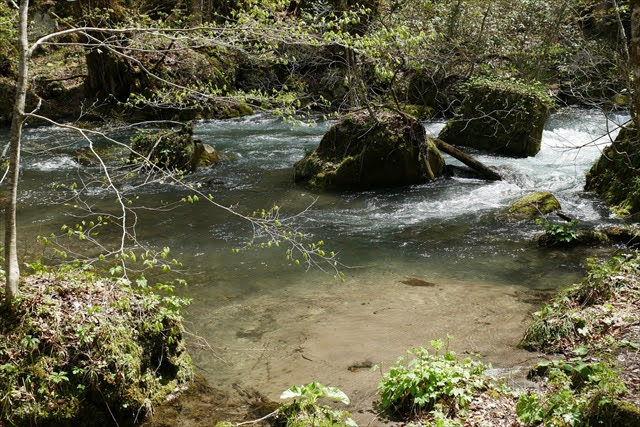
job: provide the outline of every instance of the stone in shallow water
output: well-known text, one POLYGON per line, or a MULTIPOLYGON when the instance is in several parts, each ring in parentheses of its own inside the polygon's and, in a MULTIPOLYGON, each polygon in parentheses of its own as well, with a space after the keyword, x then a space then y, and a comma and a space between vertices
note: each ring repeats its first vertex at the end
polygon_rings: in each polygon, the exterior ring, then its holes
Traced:
POLYGON ((549 192, 539 191, 528 195, 514 202, 507 210, 507 217, 516 220, 521 220, 532 219, 561 209, 561 205, 554 195, 549 192))
POLYGON ((375 118, 366 112, 348 114, 327 132, 316 149, 295 164, 295 181, 307 183, 312 188, 340 190, 345 189, 358 190, 401 186, 429 182, 443 175, 444 161, 439 151, 431 139, 427 137, 423 124, 417 120, 403 115, 391 113, 376 113, 375 118))
POLYGON ((488 80, 484 79, 471 82, 467 86, 467 94, 453 119, 449 121, 438 137, 449 144, 470 147, 493 153, 519 157, 535 156, 540 150, 543 129, 553 102, 550 97, 538 88, 520 82, 508 80, 488 80))

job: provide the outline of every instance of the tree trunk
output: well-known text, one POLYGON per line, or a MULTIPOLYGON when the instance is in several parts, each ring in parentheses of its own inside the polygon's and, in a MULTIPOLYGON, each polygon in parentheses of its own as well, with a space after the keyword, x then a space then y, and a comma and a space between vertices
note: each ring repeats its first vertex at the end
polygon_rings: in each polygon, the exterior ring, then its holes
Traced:
POLYGON ((640 0, 630 0, 631 12, 631 67, 634 79, 633 78, 632 111, 632 118, 635 122, 640 141, 640 0))
POLYGON ((452 156, 471 168, 472 169, 480 174, 485 180, 496 181, 502 180, 502 177, 496 172, 475 159, 452 146, 435 137, 434 141, 438 149, 452 156))
POLYGON ((19 59, 19 73, 16 86, 16 95, 14 103, 12 121, 10 133, 10 155, 8 175, 8 192, 6 200, 5 219, 5 238, 4 247, 6 283, 6 293, 8 300, 12 300, 18 295, 19 269, 17 254, 17 239, 16 216, 17 190, 19 177, 20 157, 20 148, 22 129, 25 118, 25 105, 28 82, 29 50, 27 33, 29 0, 21 0, 19 10, 19 26, 18 37, 19 59))

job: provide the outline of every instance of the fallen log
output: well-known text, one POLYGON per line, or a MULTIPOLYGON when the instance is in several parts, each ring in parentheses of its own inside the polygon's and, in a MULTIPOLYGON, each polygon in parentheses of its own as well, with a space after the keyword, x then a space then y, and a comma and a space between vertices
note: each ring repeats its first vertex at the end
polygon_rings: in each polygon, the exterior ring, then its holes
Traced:
POLYGON ((496 172, 467 154, 437 138, 434 138, 434 142, 439 150, 452 156, 466 165, 481 175, 485 180, 496 181, 502 180, 501 175, 496 172))

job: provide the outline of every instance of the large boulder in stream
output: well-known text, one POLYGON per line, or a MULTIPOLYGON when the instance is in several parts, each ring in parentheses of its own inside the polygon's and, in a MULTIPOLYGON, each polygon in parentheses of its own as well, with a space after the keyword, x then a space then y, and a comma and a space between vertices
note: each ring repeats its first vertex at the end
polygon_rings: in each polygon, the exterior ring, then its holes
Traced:
POLYGON ((507 218, 514 220, 529 220, 561 209, 561 205, 555 196, 549 192, 539 191, 530 194, 514 202, 507 210, 507 218))
POLYGON ((327 132, 316 149, 295 164, 295 182, 304 182, 313 188, 342 190, 343 189, 358 190, 409 185, 435 180, 443 174, 444 161, 439 151, 433 142, 426 134, 424 127, 420 121, 400 114, 383 112, 372 115, 366 112, 348 114, 327 132))
POLYGON ((540 150, 543 128, 554 101, 540 88, 517 81, 480 79, 468 83, 465 97, 454 118, 450 120, 440 134, 439 138, 452 145, 465 146, 493 153, 519 157, 533 156, 540 150))
POLYGON ((640 145, 635 127, 622 128, 612 144, 605 148, 599 160, 595 163, 587 174, 585 190, 593 191, 600 195, 612 208, 617 215, 636 221, 640 220, 640 173, 640 145))
POLYGON ((193 138, 193 125, 189 123, 177 131, 169 129, 155 132, 147 131, 140 132, 132 138, 132 149, 136 152, 131 154, 130 161, 136 163, 145 159, 159 167, 166 170, 181 172, 193 172, 196 168, 210 166, 218 162, 218 155, 213 147, 193 138))

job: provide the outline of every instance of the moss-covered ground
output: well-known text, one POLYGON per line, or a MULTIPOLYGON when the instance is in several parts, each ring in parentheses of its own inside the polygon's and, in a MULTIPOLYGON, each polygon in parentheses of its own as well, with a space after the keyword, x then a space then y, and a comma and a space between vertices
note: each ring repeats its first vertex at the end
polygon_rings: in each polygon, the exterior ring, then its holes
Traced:
POLYGON ((163 297, 155 293, 136 290, 125 281, 103 279, 91 274, 64 269, 41 272, 22 279, 20 297, 10 305, 0 291, 0 419, 10 425, 112 425, 114 421, 125 424, 141 420, 168 396, 192 379, 192 363, 186 351, 179 308, 182 301, 173 297, 163 297))

